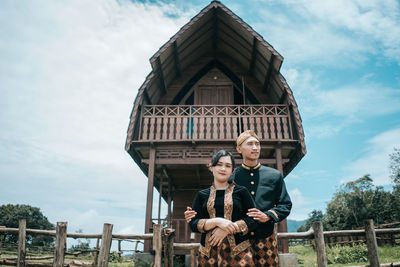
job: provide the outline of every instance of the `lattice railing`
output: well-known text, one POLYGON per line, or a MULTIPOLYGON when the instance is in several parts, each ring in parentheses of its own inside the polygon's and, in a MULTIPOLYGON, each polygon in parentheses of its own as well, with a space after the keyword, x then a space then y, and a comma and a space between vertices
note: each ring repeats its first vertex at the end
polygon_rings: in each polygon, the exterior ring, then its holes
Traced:
POLYGON ((287 140, 293 138, 289 113, 287 105, 218 105, 214 106, 208 105, 148 105, 142 107, 139 135, 139 140, 157 141, 176 140, 234 140, 243 130, 252 129, 263 139, 268 140, 287 140))

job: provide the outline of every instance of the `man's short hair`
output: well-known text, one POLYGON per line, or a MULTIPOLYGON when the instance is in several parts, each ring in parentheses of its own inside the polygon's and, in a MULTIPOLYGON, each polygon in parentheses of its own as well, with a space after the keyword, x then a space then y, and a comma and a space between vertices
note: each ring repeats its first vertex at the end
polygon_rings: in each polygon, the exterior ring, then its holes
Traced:
POLYGON ((237 137, 236 142, 237 146, 240 146, 244 141, 250 137, 254 137, 255 138, 259 141, 261 140, 259 138, 253 130, 247 130, 243 132, 237 137))

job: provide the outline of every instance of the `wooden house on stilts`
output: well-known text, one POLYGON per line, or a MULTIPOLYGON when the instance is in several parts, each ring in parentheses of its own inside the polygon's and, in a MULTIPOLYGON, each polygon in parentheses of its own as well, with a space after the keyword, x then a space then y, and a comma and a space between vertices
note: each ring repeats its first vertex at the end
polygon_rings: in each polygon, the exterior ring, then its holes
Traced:
MULTIPOLYGON (((145 232, 151 232, 152 224, 163 221, 158 210, 158 218, 152 218, 153 188, 157 189, 161 196, 168 204, 166 223, 176 230, 175 242, 190 242, 191 235, 183 214, 186 207, 191 204, 197 191, 210 185, 213 178, 206 166, 214 152, 222 148, 233 152, 238 164, 242 159, 235 149, 235 140, 242 131, 252 128, 261 139, 260 163, 279 169, 285 177, 296 165, 306 153, 304 138, 300 115, 291 90, 280 72, 283 57, 247 24, 219 1, 213 1, 185 25, 150 58, 152 70, 139 90, 132 110, 126 143, 126 150, 131 156, 148 178, 145 232)), ((279 227, 279 231, 287 231, 286 220, 279 227)))

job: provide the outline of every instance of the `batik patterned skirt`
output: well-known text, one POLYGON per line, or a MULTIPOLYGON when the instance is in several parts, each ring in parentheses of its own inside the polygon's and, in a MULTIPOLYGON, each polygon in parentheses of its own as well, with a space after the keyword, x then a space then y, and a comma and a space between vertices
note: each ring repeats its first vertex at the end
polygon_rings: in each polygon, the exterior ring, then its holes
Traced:
POLYGON ((198 261, 198 267, 248 267, 255 266, 254 263, 251 248, 246 249, 237 255, 233 257, 231 255, 231 249, 227 239, 225 239, 220 247, 215 246, 211 248, 210 257, 208 257, 199 252, 198 261))
POLYGON ((253 252, 253 259, 256 267, 277 267, 279 266, 278 259, 277 242, 273 233, 272 235, 264 239, 261 239, 251 240, 253 252))

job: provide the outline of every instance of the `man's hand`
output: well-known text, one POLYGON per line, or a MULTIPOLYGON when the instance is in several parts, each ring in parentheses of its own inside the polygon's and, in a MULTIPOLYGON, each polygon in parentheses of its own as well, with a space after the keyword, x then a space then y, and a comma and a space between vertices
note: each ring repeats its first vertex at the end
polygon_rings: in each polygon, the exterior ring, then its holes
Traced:
POLYGON ((220 246, 225 238, 229 233, 225 231, 218 227, 214 229, 211 236, 209 240, 211 246, 220 246))
POLYGON ((255 208, 252 208, 248 210, 247 216, 251 217, 255 220, 264 223, 270 220, 271 218, 266 214, 259 210, 255 208))
POLYGON ((198 213, 190 208, 192 207, 187 207, 187 209, 184 213, 185 218, 188 224, 196 215, 198 213))

